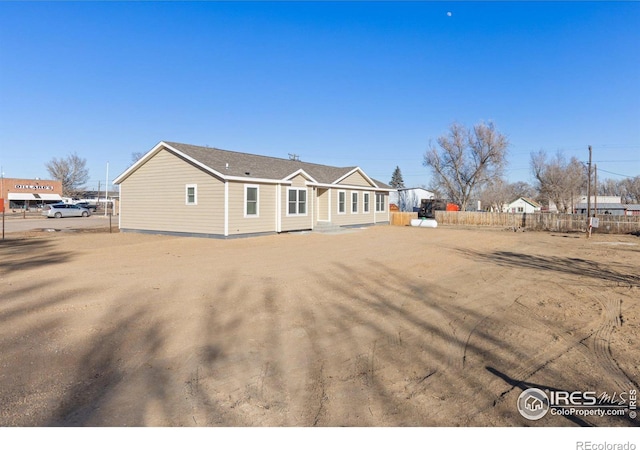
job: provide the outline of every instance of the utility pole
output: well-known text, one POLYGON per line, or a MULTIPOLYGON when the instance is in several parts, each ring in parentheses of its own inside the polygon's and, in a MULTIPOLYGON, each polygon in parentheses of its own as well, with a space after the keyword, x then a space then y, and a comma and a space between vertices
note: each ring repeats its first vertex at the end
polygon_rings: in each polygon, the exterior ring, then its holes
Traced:
POLYGON ((109 163, 107 160, 106 170, 106 174, 105 193, 105 217, 107 216, 108 202, 108 188, 109 168, 109 163))
POLYGON ((592 148, 590 144, 588 147, 589 152, 588 169, 588 181, 587 186, 588 190, 587 201, 587 216, 586 220, 587 238, 591 237, 590 236, 590 227, 591 205, 591 175, 592 153, 592 148))
POLYGON ((597 197, 598 193, 597 176, 597 164, 594 164, 594 215, 595 217, 598 213, 598 209, 597 204, 598 204, 597 197))
POLYGON ((2 205, 0 205, 0 209, 2 213, 2 240, 6 239, 5 238, 5 209, 4 186, 4 174, 3 169, 4 168, 0 167, 0 200, 2 203, 2 205))

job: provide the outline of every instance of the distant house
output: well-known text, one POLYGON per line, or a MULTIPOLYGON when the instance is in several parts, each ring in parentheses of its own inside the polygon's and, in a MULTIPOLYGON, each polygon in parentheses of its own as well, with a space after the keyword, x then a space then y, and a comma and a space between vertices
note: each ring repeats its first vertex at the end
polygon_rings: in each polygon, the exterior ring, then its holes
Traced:
POLYGON ((575 212, 578 214, 586 214, 588 206, 592 209, 590 209, 591 214, 618 215, 640 215, 640 205, 636 204, 608 203, 595 203, 593 202, 589 205, 582 203, 575 204, 575 212))
POLYGON ((416 187, 414 188, 401 188, 391 192, 389 198, 389 203, 396 205, 399 211, 409 212, 413 212, 414 208, 418 208, 422 199, 432 199, 436 196, 434 193, 423 188, 416 187))
POLYGON ((532 199, 523 197, 518 198, 510 203, 505 207, 504 212, 515 213, 531 213, 540 212, 542 206, 538 203, 532 199))
POLYGON ((574 207, 574 211, 578 214, 586 214, 589 207, 591 214, 618 215, 640 215, 640 205, 636 204, 622 204, 622 199, 618 196, 590 196, 590 204, 587 204, 587 196, 582 196, 579 201, 574 207))
POLYGON ((120 230, 129 231, 211 237, 228 237, 313 229, 324 225, 349 226, 389 223, 389 193, 395 189, 370 177, 359 167, 337 167, 170 142, 161 142, 113 181, 120 186, 120 230))

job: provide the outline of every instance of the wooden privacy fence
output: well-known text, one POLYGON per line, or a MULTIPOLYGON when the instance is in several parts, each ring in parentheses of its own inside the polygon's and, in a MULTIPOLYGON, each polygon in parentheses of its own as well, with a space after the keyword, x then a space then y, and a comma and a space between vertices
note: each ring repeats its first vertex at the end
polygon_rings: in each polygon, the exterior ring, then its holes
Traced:
POLYGON ((395 212, 391 212, 390 224, 392 225, 403 226, 410 225, 411 220, 418 218, 417 212, 395 212))
MULTIPOLYGON (((566 214, 536 213, 532 214, 514 213, 466 212, 456 212, 436 211, 436 219, 439 226, 447 225, 479 226, 509 228, 518 228, 539 231, 571 232, 586 231, 586 216, 578 214, 566 214)), ((640 216, 630 216, 598 215, 599 227, 593 230, 594 233, 601 233, 624 234, 640 232, 640 216)), ((411 219, 417 218, 417 213, 397 212, 391 212, 391 224, 401 226, 410 225, 411 219)))

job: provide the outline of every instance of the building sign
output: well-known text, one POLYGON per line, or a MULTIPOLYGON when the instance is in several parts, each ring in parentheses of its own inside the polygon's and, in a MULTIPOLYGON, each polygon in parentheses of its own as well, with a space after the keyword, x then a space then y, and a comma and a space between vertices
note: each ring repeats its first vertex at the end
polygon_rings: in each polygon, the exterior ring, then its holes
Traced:
POLYGON ((17 184, 15 186, 16 189, 35 190, 54 190, 54 188, 55 187, 51 186, 31 185, 17 184))

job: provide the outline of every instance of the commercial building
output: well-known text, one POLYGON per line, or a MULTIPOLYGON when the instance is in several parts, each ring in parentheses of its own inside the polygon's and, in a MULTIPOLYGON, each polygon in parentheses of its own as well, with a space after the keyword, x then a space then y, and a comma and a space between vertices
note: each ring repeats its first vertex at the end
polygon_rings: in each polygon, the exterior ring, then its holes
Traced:
POLYGON ((58 202, 62 200, 62 182, 55 180, 8 178, 3 177, 0 181, 0 198, 4 199, 4 206, 6 211, 41 207, 45 204, 58 202))

